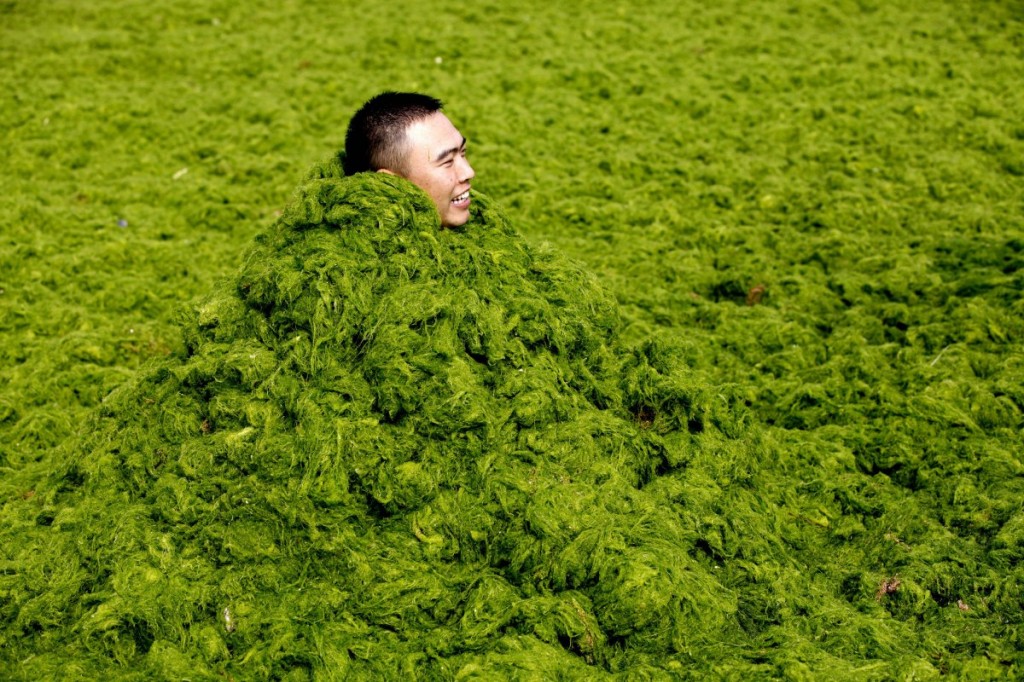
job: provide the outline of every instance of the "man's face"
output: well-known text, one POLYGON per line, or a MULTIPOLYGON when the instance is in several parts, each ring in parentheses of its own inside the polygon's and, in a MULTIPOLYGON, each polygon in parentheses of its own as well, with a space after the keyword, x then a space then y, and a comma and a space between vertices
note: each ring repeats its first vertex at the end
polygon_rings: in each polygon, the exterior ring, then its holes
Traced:
POLYGON ((468 222, 470 201, 469 193, 470 183, 475 174, 466 157, 466 140, 443 113, 439 111, 410 125, 406 130, 407 149, 404 172, 400 174, 424 190, 433 200, 438 210, 442 227, 460 226, 468 222))

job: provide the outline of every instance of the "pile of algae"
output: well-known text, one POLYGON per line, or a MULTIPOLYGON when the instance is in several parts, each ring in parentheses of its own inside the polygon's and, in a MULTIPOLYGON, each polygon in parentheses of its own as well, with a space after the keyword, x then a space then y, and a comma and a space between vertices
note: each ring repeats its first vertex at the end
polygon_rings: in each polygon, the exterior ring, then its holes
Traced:
POLYGON ((54 459, 58 464, 4 508, 0 649, 8 670, 21 678, 170 679, 278 678, 283 679, 661 679, 687 676, 803 675, 827 669, 857 677, 935 673, 902 624, 889 618, 872 584, 837 586, 800 556, 823 545, 814 512, 795 518, 781 506, 793 492, 772 493, 761 467, 778 458, 778 443, 750 426, 727 388, 710 386, 686 365, 686 348, 660 339, 626 346, 614 302, 593 277, 548 249, 525 243, 486 196, 475 194, 470 223, 443 231, 428 197, 404 180, 377 173, 342 178, 338 159, 317 166, 278 222, 258 239, 239 271, 185 316, 183 350, 151 365, 105 399, 90 423, 54 459))

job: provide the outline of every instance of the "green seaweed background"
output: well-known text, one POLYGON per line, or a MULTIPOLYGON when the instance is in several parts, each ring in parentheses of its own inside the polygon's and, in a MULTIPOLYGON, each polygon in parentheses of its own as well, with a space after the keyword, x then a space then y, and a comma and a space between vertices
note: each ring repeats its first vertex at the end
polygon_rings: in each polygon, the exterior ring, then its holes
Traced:
MULTIPOLYGON (((1018 2, 820 2, 471 5, 287 3, 14 2, 0 2, 1 149, 0 246, 0 496, 0 669, 13 678, 219 678, 678 678, 999 679, 1021 675, 1022 485, 1024 175, 1024 7, 1018 2), (466 243, 485 282, 515 299, 514 272, 565 309, 534 314, 550 343, 517 358, 493 313, 527 306, 498 297, 474 310, 478 344, 447 355, 448 382, 403 384, 383 352, 371 380, 351 383, 343 399, 306 399, 285 378, 323 376, 323 368, 278 365, 289 353, 316 358, 313 329, 303 353, 247 321, 248 348, 217 338, 218 320, 238 315, 224 282, 272 282, 245 259, 256 235, 316 221, 307 193, 292 195, 311 163, 337 150, 351 110, 382 88, 426 90, 441 97, 471 145, 481 222, 497 226, 493 243, 466 243), (283 428, 344 409, 368 444, 344 500, 329 457, 317 461, 322 431, 283 428), (458 421, 460 461, 481 463, 482 443, 516 444, 490 462, 500 470, 444 469, 442 444, 458 421), (291 434, 262 469, 247 464, 257 423, 291 434), (154 450, 130 448, 175 433, 184 444, 172 478, 154 450), (278 400, 262 411, 245 405, 257 385, 278 400), (510 387, 511 370, 530 367, 540 378, 510 387), (394 434, 404 427, 419 445, 404 453, 394 434), (449 402, 416 401, 457 387, 449 402), (386 451, 394 467, 366 464, 386 451)), ((419 340, 441 301, 445 287, 393 294, 421 305, 401 319, 419 340)), ((251 308, 266 312, 287 281, 251 308)), ((421 206, 407 187, 395 205, 421 206)))

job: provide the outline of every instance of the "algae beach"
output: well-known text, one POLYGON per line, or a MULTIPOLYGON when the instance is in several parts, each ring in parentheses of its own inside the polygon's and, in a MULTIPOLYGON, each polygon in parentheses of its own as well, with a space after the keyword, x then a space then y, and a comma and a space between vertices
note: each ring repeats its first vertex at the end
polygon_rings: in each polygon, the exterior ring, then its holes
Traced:
POLYGON ((1007 2, 520 3, 140 2, 0 1, 0 131, 0 679, 339 680, 1019 679, 1024 668, 1024 4, 1007 2), (407 181, 383 174, 342 175, 340 151, 349 114, 385 88, 436 94, 467 138, 476 173, 470 222, 442 229, 429 196, 407 181))

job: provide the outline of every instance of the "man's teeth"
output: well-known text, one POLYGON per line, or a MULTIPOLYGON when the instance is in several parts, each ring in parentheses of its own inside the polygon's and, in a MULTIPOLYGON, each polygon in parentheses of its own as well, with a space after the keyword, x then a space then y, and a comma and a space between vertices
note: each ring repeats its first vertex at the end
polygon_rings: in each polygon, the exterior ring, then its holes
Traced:
POLYGON ((470 194, 469 189, 467 191, 455 197, 452 201, 453 203, 457 202, 461 202, 467 200, 470 194))

